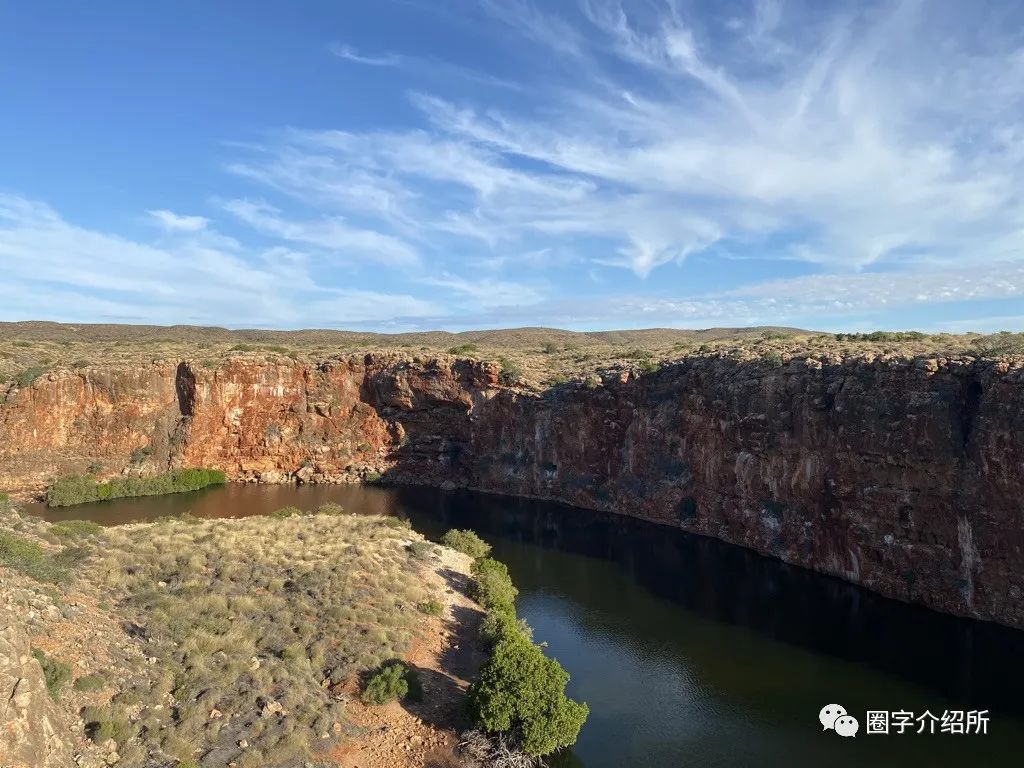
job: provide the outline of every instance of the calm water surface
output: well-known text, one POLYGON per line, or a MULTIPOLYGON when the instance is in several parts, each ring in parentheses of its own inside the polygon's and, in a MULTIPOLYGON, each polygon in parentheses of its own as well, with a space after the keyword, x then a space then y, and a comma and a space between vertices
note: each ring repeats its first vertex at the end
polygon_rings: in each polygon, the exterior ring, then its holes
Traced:
POLYGON ((844 583, 770 560, 733 546, 628 519, 555 505, 486 495, 413 488, 233 485, 194 493, 118 501, 57 510, 37 509, 49 519, 89 518, 107 525, 187 512, 210 518, 265 514, 286 505, 308 508, 336 500, 352 512, 402 515, 418 530, 435 538, 450 527, 473 527, 493 545, 495 556, 507 563, 520 592, 519 612, 572 676, 568 693, 589 703, 592 712, 572 753, 559 756, 551 765, 592 768, 714 766, 1021 766, 1024 739, 1024 633, 952 618, 882 598, 844 583), (865 735, 866 709, 941 713, 948 709, 989 709, 988 735, 917 734, 865 735), (816 714, 827 703, 840 703, 862 723, 856 739, 822 731, 816 714))

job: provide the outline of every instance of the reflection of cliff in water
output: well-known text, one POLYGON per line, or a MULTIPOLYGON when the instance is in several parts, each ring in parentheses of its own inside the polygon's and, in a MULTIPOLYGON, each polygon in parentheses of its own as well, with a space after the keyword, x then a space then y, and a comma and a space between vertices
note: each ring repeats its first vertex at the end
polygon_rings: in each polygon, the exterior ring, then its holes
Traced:
MULTIPOLYGON (((450 527, 469 527, 489 536, 607 560, 626 570, 633 580, 656 596, 671 601, 702 618, 748 628, 762 636, 879 669, 933 689, 965 705, 1024 712, 1020 700, 1009 692, 1024 690, 1024 633, 985 623, 959 619, 889 599, 830 577, 819 575, 710 538, 696 536, 638 520, 548 503, 461 492, 444 493, 422 488, 398 489, 400 507, 411 515, 418 530, 440 532, 450 527)), ((616 594, 588 571, 574 580, 571 572, 559 575, 572 580, 575 595, 585 595, 587 603, 609 608, 582 616, 584 622, 614 614, 616 594)), ((631 629, 658 634, 661 627, 656 615, 630 615, 631 629)), ((557 590, 560 584, 550 582, 544 587, 557 590)), ((686 636, 671 639, 686 645, 686 636)))

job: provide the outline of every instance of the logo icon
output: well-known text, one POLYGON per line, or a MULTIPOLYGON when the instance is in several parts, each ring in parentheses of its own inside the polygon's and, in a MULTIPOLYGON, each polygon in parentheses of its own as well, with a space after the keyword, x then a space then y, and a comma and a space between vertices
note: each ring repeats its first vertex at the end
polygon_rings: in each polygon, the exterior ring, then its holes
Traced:
POLYGON ((819 719, 825 731, 831 729, 841 736, 854 738, 859 728, 859 721, 854 717, 849 715, 843 706, 838 704, 828 704, 819 711, 819 719))

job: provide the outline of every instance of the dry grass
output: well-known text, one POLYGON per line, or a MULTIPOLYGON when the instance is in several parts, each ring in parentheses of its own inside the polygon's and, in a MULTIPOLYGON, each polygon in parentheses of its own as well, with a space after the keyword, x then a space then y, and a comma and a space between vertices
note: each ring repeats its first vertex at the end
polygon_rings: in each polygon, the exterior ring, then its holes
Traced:
POLYGON ((344 729, 344 703, 336 691, 359 674, 404 653, 422 615, 417 607, 427 596, 420 585, 422 564, 407 549, 418 536, 376 517, 331 514, 221 521, 171 521, 109 529, 103 537, 104 554, 84 576, 103 587, 137 628, 153 661, 134 688, 120 692, 107 706, 86 713, 90 731, 122 742, 137 741, 146 752, 168 759, 197 761, 198 765, 303 765, 314 751, 329 747, 344 729))
MULTIPOLYGON (((97 743, 115 739, 123 766, 172 765, 192 760, 198 766, 302 766, 330 750, 352 730, 345 718, 345 703, 363 675, 388 660, 402 657, 427 620, 421 606, 439 597, 424 587, 426 570, 435 566, 419 554, 421 536, 385 517, 346 515, 333 505, 320 514, 221 520, 174 519, 103 529, 80 523, 51 525, 36 518, 19 516, 6 501, 0 516, 0 534, 12 545, 7 565, 39 579, 37 590, 65 590, 49 585, 53 562, 71 548, 80 555, 64 579, 79 594, 90 594, 128 631, 123 643, 139 647, 129 668, 79 677, 74 694, 91 698, 81 713, 88 733, 97 743)), ((53 660, 71 663, 76 652, 65 646, 53 660)))

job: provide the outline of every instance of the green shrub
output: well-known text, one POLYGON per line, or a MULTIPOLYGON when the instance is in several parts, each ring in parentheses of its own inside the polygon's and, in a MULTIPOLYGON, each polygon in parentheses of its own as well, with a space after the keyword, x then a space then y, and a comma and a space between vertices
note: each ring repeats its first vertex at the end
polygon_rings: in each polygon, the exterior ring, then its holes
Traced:
POLYGON ((486 646, 491 648, 507 635, 516 632, 526 632, 522 625, 517 619, 514 610, 509 606, 502 606, 488 611, 480 626, 480 636, 486 646))
POLYGON ((86 724, 86 729, 93 741, 97 744, 102 744, 108 740, 112 739, 120 745, 125 743, 135 735, 135 729, 127 720, 120 718, 93 721, 86 724))
POLYGON ((780 353, 774 350, 769 350, 761 356, 762 361, 770 368, 778 368, 783 366, 783 359, 780 353))
POLYGON ((514 615, 514 602, 518 592, 511 580, 507 568, 503 563, 488 557, 484 557, 475 561, 472 567, 473 580, 470 591, 471 597, 486 609, 511 609, 514 615))
POLYGON ((317 510, 317 514, 335 516, 345 514, 345 510, 343 506, 339 504, 330 502, 321 505, 317 510))
POLYGON ((103 688, 106 684, 104 678, 98 675, 86 675, 76 679, 73 685, 74 690, 84 692, 91 692, 103 688))
POLYGON ((47 505, 53 507, 67 506, 99 500, 98 484, 93 478, 75 475, 71 475, 59 478, 50 485, 47 491, 47 505))
POLYGON ((24 539, 12 533, 0 532, 0 564, 41 581, 52 581, 47 576, 50 569, 50 558, 42 547, 35 543, 24 539))
POLYGON ((510 734, 517 742, 520 749, 530 755, 541 756, 574 743, 589 712, 587 705, 569 699, 564 692, 569 676, 557 661, 545 657, 540 648, 518 633, 507 633, 496 645, 491 656, 481 669, 479 677, 469 688, 468 703, 470 714, 476 726, 487 732, 510 734))
POLYGON ((102 463, 94 461, 90 463, 87 469, 87 474, 91 475, 95 475, 102 471, 103 467, 102 463))
POLYGON ((456 355, 478 352, 478 345, 471 343, 466 343, 449 348, 449 353, 456 355))
POLYGON ((71 475, 59 478, 52 483, 47 491, 47 503, 51 508, 112 499, 194 491, 208 486, 223 484, 227 478, 221 470, 190 468, 175 470, 169 473, 147 477, 122 476, 101 483, 91 476, 71 475))
POLYGON ((408 679, 409 669, 400 662, 389 662, 383 666, 371 676, 364 689, 361 697, 363 702, 370 705, 381 705, 393 700, 405 698, 409 693, 410 688, 408 679))
POLYGON ((147 446, 134 448, 130 455, 130 462, 134 464, 142 464, 151 454, 151 448, 147 446))
POLYGON ((440 616, 444 608, 438 600, 430 599, 420 603, 417 608, 423 613, 433 616, 440 616))
POLYGON ((0 503, 8 503, 10 500, 9 494, 5 493, 0 493, 0 503))
POLYGON ((46 372, 46 368, 39 366, 35 366, 24 370, 17 374, 14 379, 19 388, 23 388, 30 385, 40 376, 46 372))
POLYGON ((559 349, 558 345, 552 342, 545 342, 542 346, 542 351, 546 354, 552 354, 557 353, 559 349))
POLYGON ((286 506, 270 513, 268 516, 277 519, 285 519, 302 514, 302 510, 294 506, 286 506))
POLYGON ((487 556, 491 550, 491 546, 479 537, 474 531, 466 529, 451 529, 442 536, 442 543, 446 546, 468 555, 475 559, 487 556))
POLYGON ((363 479, 365 483, 370 484, 378 483, 381 479, 381 473, 374 471, 370 471, 365 474, 363 479))
POLYGON ((70 666, 53 658, 46 656, 42 650, 33 647, 32 654, 42 667, 47 690, 51 698, 55 701, 59 701, 61 688, 71 679, 72 671, 70 666))
POLYGON ((84 520, 68 520, 55 523, 51 528, 51 532, 59 536, 71 538, 85 537, 98 534, 103 531, 103 527, 95 522, 84 520))
POLYGON ((523 373, 523 368, 516 362, 506 357, 502 357, 498 359, 501 366, 499 374, 499 379, 503 384, 510 385, 515 384, 521 377, 523 373))
POLYGON ((0 532, 0 564, 41 582, 58 583, 66 580, 72 567, 78 564, 88 556, 89 550, 85 548, 74 546, 65 547, 55 554, 51 554, 37 544, 11 533, 0 532))

